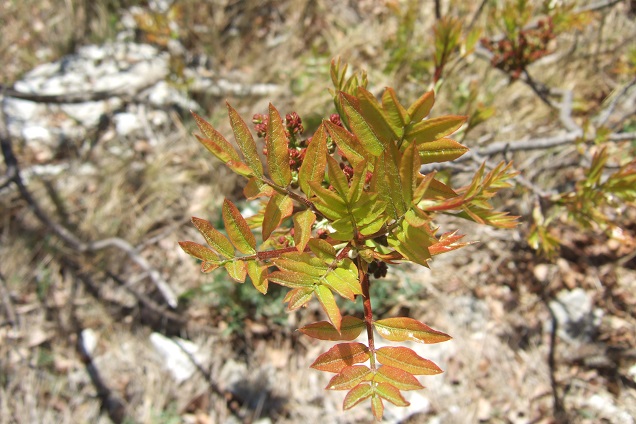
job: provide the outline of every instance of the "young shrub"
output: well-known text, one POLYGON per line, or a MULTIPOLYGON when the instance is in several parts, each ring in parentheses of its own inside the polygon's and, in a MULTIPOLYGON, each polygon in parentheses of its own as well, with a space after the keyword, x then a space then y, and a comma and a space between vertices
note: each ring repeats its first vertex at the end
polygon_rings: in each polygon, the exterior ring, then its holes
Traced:
POLYGON ((437 365, 404 346, 375 348, 374 332, 392 342, 440 343, 449 340, 450 336, 409 317, 374 319, 370 289, 370 273, 380 277, 387 272, 386 264, 412 262, 425 266, 432 257, 467 245, 456 232, 439 233, 431 221, 436 213, 448 213, 484 224, 507 228, 514 227, 516 218, 493 210, 490 200, 512 175, 511 166, 502 163, 488 173, 482 165, 468 186, 454 189, 435 178, 434 172, 423 176, 419 171, 422 164, 451 161, 462 155, 469 149, 448 137, 465 123, 465 117, 450 115, 427 119, 435 100, 434 92, 427 92, 408 107, 401 105, 392 88, 386 88, 379 102, 366 88, 365 73, 346 78, 346 67, 332 61, 331 74, 335 89, 333 93, 337 113, 322 122, 311 138, 303 139, 302 120, 294 113, 288 114, 284 121, 271 103, 267 115, 254 115, 258 137, 264 138, 266 163, 262 164, 257 144, 244 121, 231 106, 226 105, 239 152, 203 118, 193 114, 202 134, 196 136, 203 146, 235 172, 248 180, 244 192, 248 199, 263 198, 265 207, 248 222, 229 199, 223 202, 222 216, 227 237, 202 218, 191 219, 209 246, 190 241, 179 242, 182 250, 201 261, 201 272, 210 272, 222 266, 233 280, 243 283, 248 275, 255 288, 264 294, 272 283, 289 288, 285 300, 290 311, 298 309, 316 297, 328 319, 299 329, 308 337, 339 342, 313 362, 312 368, 334 374, 326 389, 348 391, 343 401, 346 410, 368 399, 375 417, 381 420, 385 401, 401 406, 409 406, 401 392, 423 388, 416 376, 442 373, 437 365), (336 295, 354 302, 357 297, 363 298, 364 317, 342 316, 336 301, 336 295), (366 343, 354 342, 362 332, 366 332, 366 343), (258 243, 255 233, 260 232, 262 242, 258 243))

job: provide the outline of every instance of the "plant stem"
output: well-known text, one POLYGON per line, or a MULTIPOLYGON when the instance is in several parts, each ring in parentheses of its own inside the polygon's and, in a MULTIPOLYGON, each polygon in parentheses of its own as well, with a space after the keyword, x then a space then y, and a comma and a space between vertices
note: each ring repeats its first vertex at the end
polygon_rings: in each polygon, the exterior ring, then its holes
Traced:
POLYGON ((361 282, 362 292, 364 298, 363 302, 365 323, 366 325, 368 341, 368 345, 370 352, 370 367, 372 371, 376 371, 375 354, 373 323, 373 315, 370 294, 370 283, 367 269, 361 258, 358 258, 357 265, 359 272, 359 278, 361 282))

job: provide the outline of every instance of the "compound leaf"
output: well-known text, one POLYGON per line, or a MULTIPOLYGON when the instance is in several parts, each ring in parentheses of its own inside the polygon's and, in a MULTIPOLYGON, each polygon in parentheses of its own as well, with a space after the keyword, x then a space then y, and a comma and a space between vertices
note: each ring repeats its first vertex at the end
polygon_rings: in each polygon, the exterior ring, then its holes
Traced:
POLYGON ((365 159, 367 155, 363 147, 354 134, 351 133, 344 128, 337 125, 329 121, 322 121, 332 139, 344 154, 349 162, 354 165, 365 159))
POLYGON ((380 363, 401 369, 414 375, 433 375, 441 373, 442 371, 438 366, 431 361, 423 358, 418 355, 411 349, 404 347, 387 347, 389 346, 376 349, 376 357, 380 363))
POLYGON ((351 341, 356 339, 365 328, 365 324, 363 320, 350 316, 344 316, 341 321, 340 332, 330 323, 326 321, 322 321, 315 323, 309 324, 299 329, 299 331, 313 338, 322 340, 341 341, 351 341))
POLYGON ((398 100, 394 90, 390 88, 386 88, 382 96, 382 105, 388 122, 391 126, 394 132, 400 137, 403 135, 403 128, 410 122, 410 118, 407 112, 398 100))
POLYGON ((267 127, 267 135, 266 139, 267 149, 267 159, 270 176, 275 183, 282 187, 286 187, 291 181, 292 177, 289 162, 288 139, 278 110, 270 103, 269 106, 269 117, 267 127))
POLYGON ((372 412, 377 421, 381 421, 383 416, 384 408, 384 406, 382 400, 380 396, 374 393, 374 394, 371 399, 372 412))
POLYGON ((308 209, 297 213, 293 216, 294 230, 294 242, 299 252, 304 251, 311 237, 312 227, 316 220, 316 215, 310 210, 308 209))
POLYGON ((309 288, 296 288, 288 292, 283 301, 284 302, 288 303, 288 310, 293 311, 303 306, 313 297, 314 291, 313 287, 309 288))
POLYGON ((316 278, 304 273, 297 272, 283 271, 276 271, 268 275, 268 280, 275 283, 291 288, 313 288, 313 286, 316 282, 316 278))
POLYGON ((392 341, 405 341, 409 340, 429 344, 444 342, 452 338, 447 334, 434 330, 421 322, 411 318, 405 317, 397 317, 379 320, 374 322, 374 325, 379 334, 386 339, 392 341))
POLYGON ((223 205, 222 214, 225 227, 231 242, 241 252, 247 254, 252 254, 256 253, 255 247, 256 245, 256 240, 247 223, 240 213, 237 207, 229 200, 225 198, 223 205))
POLYGON ((337 373, 341 372, 343 368, 356 364, 366 362, 369 358, 370 353, 368 347, 361 343, 342 343, 334 346, 326 352, 322 354, 312 363, 311 368, 329 372, 337 373))

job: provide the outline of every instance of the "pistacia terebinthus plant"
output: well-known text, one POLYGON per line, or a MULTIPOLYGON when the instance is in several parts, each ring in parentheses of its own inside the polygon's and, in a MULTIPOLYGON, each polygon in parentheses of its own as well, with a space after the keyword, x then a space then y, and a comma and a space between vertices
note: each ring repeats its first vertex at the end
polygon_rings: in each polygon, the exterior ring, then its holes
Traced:
POLYGON ((179 242, 184 251, 201 261, 201 271, 208 273, 222 266, 233 280, 242 283, 248 276, 256 290, 265 294, 272 283, 290 288, 284 300, 292 312, 317 298, 327 319, 299 328, 306 336, 338 343, 314 360, 312 368, 334 374, 326 389, 348 391, 343 401, 346 410, 368 399, 376 419, 383 417, 384 400, 399 406, 409 406, 401 391, 423 389, 416 376, 442 373, 437 365, 404 346, 375 347, 375 333, 392 342, 440 343, 449 340, 450 336, 409 317, 374 318, 370 293, 370 276, 380 277, 386 274, 388 265, 411 262, 426 266, 431 257, 466 246, 456 232, 439 232, 431 221, 436 213, 447 213, 497 227, 514 227, 516 218, 493 210, 490 200, 512 175, 510 165, 500 164, 487 173, 482 165, 468 186, 455 189, 437 179, 434 173, 420 174, 421 164, 454 160, 466 152, 468 148, 447 137, 462 126, 466 118, 452 115, 428 118, 435 99, 433 91, 424 94, 407 108, 399 102, 393 89, 387 87, 379 101, 368 91, 365 72, 345 77, 347 66, 332 61, 331 75, 335 88, 333 93, 336 112, 322 122, 311 137, 305 137, 301 117, 291 112, 284 119, 271 103, 267 115, 254 115, 257 136, 265 141, 259 147, 247 124, 228 103, 227 108, 238 150, 199 115, 194 116, 202 135, 196 136, 202 145, 233 171, 247 179, 244 193, 247 199, 261 199, 263 208, 247 221, 233 202, 225 200, 221 211, 226 235, 202 218, 191 219, 209 246, 190 241, 179 242), (354 302, 359 296, 363 301, 364 316, 343 316, 336 302, 336 295, 354 302), (356 341, 363 332, 367 334, 364 342, 356 341))

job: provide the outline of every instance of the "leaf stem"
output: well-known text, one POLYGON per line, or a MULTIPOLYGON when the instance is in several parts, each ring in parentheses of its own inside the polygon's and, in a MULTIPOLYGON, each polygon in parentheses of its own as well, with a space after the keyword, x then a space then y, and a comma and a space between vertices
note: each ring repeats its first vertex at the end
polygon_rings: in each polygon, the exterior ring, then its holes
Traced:
POLYGON ((358 257, 357 264, 362 291, 364 298, 363 302, 364 312, 364 318, 367 330, 368 344, 370 355, 370 367, 373 372, 376 371, 374 338, 373 325, 373 314, 370 295, 370 283, 366 265, 360 257, 358 257))

